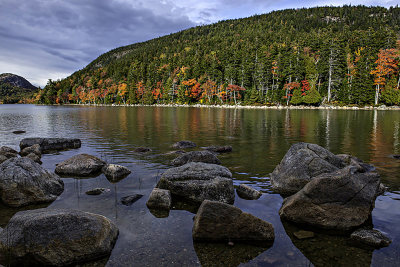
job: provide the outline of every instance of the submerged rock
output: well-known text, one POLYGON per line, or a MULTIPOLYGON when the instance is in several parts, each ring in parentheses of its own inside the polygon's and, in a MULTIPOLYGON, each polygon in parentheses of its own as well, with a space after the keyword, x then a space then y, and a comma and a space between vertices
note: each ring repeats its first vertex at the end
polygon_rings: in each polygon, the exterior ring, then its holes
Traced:
POLYGON ((129 206, 133 204, 135 202, 143 197, 143 195, 139 194, 133 194, 135 195, 126 196, 121 198, 121 203, 124 205, 129 206))
POLYGON ((27 132, 22 130, 17 130, 12 132, 14 133, 12 134, 22 134, 27 132))
POLYGON ((212 153, 208 151, 192 151, 183 154, 172 161, 171 164, 177 166, 181 166, 187 163, 192 162, 200 162, 214 164, 221 164, 221 161, 212 153))
POLYGON ((189 141, 183 140, 185 141, 180 141, 174 144, 173 145, 172 147, 176 149, 182 149, 193 148, 197 146, 194 142, 190 141, 189 141))
POLYGON ((227 153, 232 152, 232 146, 228 146, 230 145, 226 146, 215 146, 201 147, 205 150, 206 150, 216 153, 227 153))
POLYGON ((239 197, 249 200, 254 200, 259 199, 262 195, 263 194, 259 191, 249 186, 244 184, 240 184, 236 191, 239 197))
POLYGON ((293 233, 293 234, 296 238, 301 239, 306 239, 311 238, 315 236, 314 232, 302 230, 298 231, 293 233))
POLYGON ((131 172, 129 169, 123 166, 114 164, 107 164, 102 168, 102 172, 106 175, 106 177, 111 179, 112 180, 120 180, 130 174, 131 172))
POLYGON ((105 188, 96 188, 94 189, 93 189, 86 191, 86 194, 89 195, 99 195, 108 190, 105 188))
POLYGON ((41 156, 41 149, 40 145, 36 144, 33 145, 29 147, 25 147, 25 148, 21 150, 20 155, 22 156, 26 156, 32 153, 37 155, 40 156, 41 156))
POLYGON ((171 194, 169 190, 160 189, 155 187, 152 191, 146 204, 149 209, 160 209, 169 210, 171 207, 171 202, 172 202, 171 198, 171 194))
POLYGON ((279 212, 280 216, 284 219, 300 224, 310 225, 325 229, 342 230, 346 231, 362 225, 369 217, 374 206, 374 202, 379 188, 380 180, 379 175, 374 172, 362 172, 362 170, 350 166, 331 173, 324 173, 314 178, 297 193, 285 199, 279 212))
POLYGON ((62 175, 85 176, 90 176, 95 175, 100 173, 103 167, 107 163, 94 156, 86 154, 80 154, 72 157, 58 164, 55 170, 56 173, 62 175))
POLYGON ((26 138, 22 140, 21 139, 20 146, 21 151, 25 148, 37 144, 40 146, 42 154, 43 153, 59 150, 73 149, 80 148, 81 146, 81 141, 80 139, 58 138, 26 138))
POLYGON ((32 160, 28 158, 14 158, 0 164, 0 197, 3 203, 12 207, 18 207, 33 204, 52 202, 63 192, 64 188, 63 182, 56 174, 49 172, 32 160))
POLYGON ((351 234, 351 239, 354 241, 376 248, 386 247, 389 246, 392 241, 386 236, 379 231, 374 229, 358 229, 351 234))
POLYGON ((248 213, 243 212, 238 208, 221 202, 205 200, 200 207, 195 217, 192 233, 194 241, 215 241, 258 242, 273 242, 274 238, 274 230, 271 224, 256 217, 248 213))
POLYGON ((135 149, 134 152, 141 153, 151 152, 152 150, 151 148, 145 147, 139 147, 135 149))
POLYGON ((118 236, 118 229, 111 221, 103 216, 81 211, 60 209, 39 209, 35 210, 25 211, 19 212, 13 216, 6 227, 0 234, 0 251, 11 260, 10 264, 15 265, 22 264, 27 261, 31 262, 36 265, 66 266, 99 259, 108 256, 111 252, 118 236))
POLYGON ((178 196, 184 199, 200 203, 207 199, 219 201, 227 203, 233 203, 235 196, 231 172, 225 167, 219 165, 195 162, 191 162, 182 166, 169 169, 162 175, 156 187, 162 189, 166 189, 170 191, 172 195, 178 196))

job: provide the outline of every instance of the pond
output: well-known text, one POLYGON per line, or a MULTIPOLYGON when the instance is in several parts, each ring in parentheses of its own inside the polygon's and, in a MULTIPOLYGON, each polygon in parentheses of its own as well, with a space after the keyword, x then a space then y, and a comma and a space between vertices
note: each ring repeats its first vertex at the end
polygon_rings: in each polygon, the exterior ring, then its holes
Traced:
MULTIPOLYGON (((128 177, 116 183, 109 182, 104 175, 89 179, 63 178, 65 190, 57 200, 47 206, 51 208, 72 208, 104 215, 116 223, 121 233, 109 258, 92 264, 89 266, 236 266, 240 265, 253 266, 396 266, 400 260, 400 161, 390 156, 400 153, 400 111, 308 110, 233 109, 173 107, 115 107, 0 105, 0 146, 9 146, 17 149, 21 139, 28 137, 58 137, 81 138, 82 148, 42 156, 43 167, 54 172, 56 164, 78 153, 89 153, 110 162, 127 166, 132 172, 128 177), (388 247, 377 250, 368 250, 352 246, 345 237, 317 233, 313 239, 299 240, 292 235, 299 227, 281 222, 278 212, 283 200, 281 196, 272 192, 269 175, 293 143, 300 141, 319 144, 336 154, 351 154, 375 166, 380 174, 382 181, 390 190, 377 198, 372 215, 373 226, 388 235, 394 242, 388 247), (234 152, 219 155, 222 164, 230 169, 233 174, 235 187, 243 182, 265 193, 259 200, 245 200, 236 196, 235 206, 273 224, 275 231, 275 241, 271 247, 255 247, 248 245, 193 243, 191 232, 193 224, 194 211, 177 205, 166 218, 158 218, 149 211, 145 204, 151 191, 173 157, 164 155, 173 150, 170 145, 181 140, 193 140, 199 147, 213 145, 231 145, 234 152), (133 194, 143 194, 142 198, 130 206, 120 205, 120 198, 133 194), (98 196, 85 195, 86 191, 98 187, 108 188, 110 190, 98 196), (152 151, 144 154, 133 152, 139 146, 151 147, 152 151), (24 134, 12 134, 16 130, 25 130, 24 134)), ((4 227, 17 210, 0 205, 0 227, 4 227)), ((24 209, 39 208, 35 206, 24 209)))

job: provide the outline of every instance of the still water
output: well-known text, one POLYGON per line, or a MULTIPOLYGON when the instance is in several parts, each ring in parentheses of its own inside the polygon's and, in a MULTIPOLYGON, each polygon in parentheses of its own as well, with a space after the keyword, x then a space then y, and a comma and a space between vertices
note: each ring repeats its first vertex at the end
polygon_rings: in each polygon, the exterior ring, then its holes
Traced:
MULTIPOLYGON (((0 146, 6 145, 17 149, 21 139, 27 137, 60 137, 81 138, 82 148, 42 156, 43 167, 54 172, 56 164, 78 153, 89 153, 110 162, 126 166, 133 171, 128 177, 116 183, 109 182, 104 175, 87 179, 63 178, 65 190, 59 198, 47 207, 54 208, 72 208, 104 215, 115 222, 119 228, 120 234, 111 256, 93 265, 102 266, 277 266, 398 266, 400 259, 400 161, 390 156, 400 153, 400 111, 282 110, 260 110, 197 108, 143 107, 90 107, 11 105, 0 105, 0 146), (376 250, 366 250, 352 246, 345 237, 317 233, 315 238, 299 241, 292 234, 300 228, 281 222, 278 211, 282 203, 282 197, 271 190, 269 175, 292 144, 300 141, 319 144, 337 154, 351 154, 377 167, 383 183, 389 187, 389 191, 377 198, 372 220, 375 227, 394 240, 389 247, 376 250), (235 186, 243 183, 251 185, 264 193, 260 200, 244 200, 236 196, 235 206, 273 224, 276 238, 272 247, 254 247, 247 245, 238 245, 193 243, 191 235, 194 211, 177 206, 166 218, 158 218, 149 211, 145 204, 152 189, 172 158, 164 154, 172 151, 171 145, 178 140, 192 140, 200 146, 219 145, 232 145, 234 152, 218 156, 223 164, 233 172, 235 186), (142 193, 142 198, 129 207, 120 204, 121 197, 142 193), (87 196, 85 191, 98 187, 109 188, 108 192, 98 196, 87 196), (140 146, 150 147, 153 151, 145 154, 135 153, 134 149, 140 146), (14 130, 25 130, 26 134, 14 135, 14 130)), ((10 219, 18 210, 5 207, 0 204, 0 227, 4 227, 10 219)))

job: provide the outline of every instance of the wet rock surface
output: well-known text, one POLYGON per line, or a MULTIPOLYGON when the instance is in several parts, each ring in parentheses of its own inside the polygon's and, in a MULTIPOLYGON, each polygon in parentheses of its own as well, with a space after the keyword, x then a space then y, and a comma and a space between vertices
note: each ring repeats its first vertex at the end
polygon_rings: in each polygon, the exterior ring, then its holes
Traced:
POLYGON ((174 148, 177 149, 182 149, 193 148, 197 146, 194 142, 185 140, 177 142, 171 146, 174 148))
POLYGON ((237 188, 236 191, 239 197, 249 200, 254 200, 259 199, 262 195, 263 194, 259 191, 249 186, 244 184, 240 184, 237 188))
POLYGON ((125 177, 131 173, 131 171, 127 168, 123 166, 114 164, 107 164, 102 168, 102 172, 106 175, 107 178, 114 180, 119 180, 125 177))
POLYGON ((106 164, 104 161, 94 156, 86 154, 80 154, 72 157, 58 164, 55 170, 56 173, 62 175, 81 176, 83 177, 88 176, 92 176, 100 173, 102 169, 106 164))
POLYGON ((139 194, 133 194, 135 195, 126 196, 121 198, 121 204, 126 205, 124 206, 129 206, 131 205, 143 197, 143 195, 139 194))
POLYGON ((20 155, 23 156, 27 156, 27 155, 32 153, 37 155, 40 156, 41 156, 42 152, 41 154, 41 148, 39 144, 34 144, 34 145, 27 147, 25 147, 25 148, 21 150, 20 155))
POLYGON ((200 207, 195 217, 192 233, 194 241, 215 241, 258 242, 273 242, 274 238, 274 230, 271 224, 256 217, 248 213, 243 212, 238 208, 231 205, 215 201, 205 200, 200 207))
POLYGON ((293 234, 296 238, 301 239, 306 239, 311 238, 315 236, 314 232, 302 230, 298 231, 293 233, 293 234))
POLYGON ((19 153, 15 150, 11 148, 6 146, 2 146, 1 148, 0 146, 0 154, 3 153, 17 154, 19 153))
POLYGON ((34 153, 31 153, 27 155, 24 157, 29 158, 39 164, 42 164, 41 157, 38 155, 34 153))
POLYGON ((17 207, 54 201, 64 190, 64 185, 61 179, 57 175, 46 170, 39 165, 39 164, 28 158, 14 158, 0 164, 0 194, 2 202, 8 206, 17 207))
POLYGON ((168 210, 171 208, 172 198, 171 200, 171 195, 169 190, 160 189, 155 187, 152 191, 146 204, 149 209, 161 209, 168 210))
POLYGON ((8 159, 18 157, 18 152, 11 148, 6 146, 2 146, 1 148, 0 146, 0 164, 8 159))
POLYGON ((192 151, 183 154, 172 161, 171 164, 175 166, 181 166, 187 163, 192 162, 200 162, 214 164, 221 164, 221 161, 212 153, 208 151, 192 151))
POLYGON ((111 252, 118 236, 118 229, 110 220, 103 216, 81 211, 60 209, 38 209, 36 210, 18 212, 9 222, 2 232, 0 232, 0 250, 6 257, 6 264, 16 265, 29 262, 36 265, 66 266, 99 259, 108 256, 111 252))
POLYGON ((339 230, 346 231, 361 225, 368 219, 374 206, 375 199, 379 190, 380 178, 378 174, 374 172, 361 172, 364 170, 349 166, 334 172, 322 174, 314 178, 297 193, 285 199, 279 212, 281 218, 300 224, 310 225, 325 229, 339 230))
POLYGON ((232 146, 226 145, 228 146, 215 146, 201 147, 205 150, 210 151, 216 153, 228 153, 233 151, 232 146))
POLYGON ((37 144, 40 146, 42 154, 43 153, 45 153, 53 151, 80 148, 81 146, 81 141, 80 139, 58 138, 26 138, 20 141, 20 149, 22 150, 27 147, 37 144))
POLYGON ((392 241, 392 240, 379 231, 375 229, 359 229, 355 231, 350 236, 353 241, 376 248, 386 247, 390 245, 392 241))
POLYGON ((175 195, 187 200, 201 203, 206 199, 219 201, 227 203, 233 203, 235 196, 231 172, 225 167, 214 164, 191 162, 179 167, 171 168, 164 172, 156 187, 162 189, 166 189, 170 191, 172 195, 175 195))

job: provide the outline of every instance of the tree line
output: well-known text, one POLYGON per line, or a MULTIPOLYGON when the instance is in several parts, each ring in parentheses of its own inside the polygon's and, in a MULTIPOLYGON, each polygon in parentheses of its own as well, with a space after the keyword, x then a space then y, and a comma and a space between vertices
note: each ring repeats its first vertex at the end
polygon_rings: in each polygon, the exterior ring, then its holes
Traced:
POLYGON ((237 20, 228 20, 205 26, 200 26, 145 42, 118 48, 102 55, 83 69, 62 80, 53 81, 49 80, 46 86, 38 92, 34 99, 36 103, 55 104, 75 103, 82 104, 142 104, 169 103, 188 104, 195 103, 212 104, 317 105, 324 103, 343 105, 400 105, 399 51, 400 47, 399 29, 400 25, 400 10, 397 6, 392 8, 357 6, 344 6, 342 7, 322 7, 284 10, 237 20))

